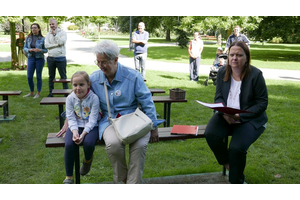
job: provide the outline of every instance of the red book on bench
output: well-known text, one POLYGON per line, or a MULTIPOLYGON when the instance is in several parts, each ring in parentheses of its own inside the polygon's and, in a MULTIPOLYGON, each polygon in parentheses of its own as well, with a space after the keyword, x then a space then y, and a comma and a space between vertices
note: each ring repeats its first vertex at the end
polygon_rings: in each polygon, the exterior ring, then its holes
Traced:
POLYGON ((198 126, 190 125, 173 125, 173 127, 171 131, 171 134, 176 134, 176 135, 178 134, 187 135, 185 134, 189 135, 193 135, 197 136, 198 132, 198 126))

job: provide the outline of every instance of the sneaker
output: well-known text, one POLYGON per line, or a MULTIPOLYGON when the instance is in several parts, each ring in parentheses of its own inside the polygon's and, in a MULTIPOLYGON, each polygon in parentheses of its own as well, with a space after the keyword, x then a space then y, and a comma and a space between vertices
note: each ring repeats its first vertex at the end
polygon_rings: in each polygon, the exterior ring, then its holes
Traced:
POLYGON ((80 169, 80 174, 83 176, 87 174, 90 170, 93 159, 93 155, 91 159, 88 164, 87 162, 86 164, 86 161, 84 157, 83 163, 80 169))
POLYGON ((67 178, 62 182, 65 184, 74 184, 74 179, 71 179, 67 178))
POLYGON ((25 97, 30 97, 35 95, 30 93, 29 94, 22 96, 25 97))
POLYGON ((37 94, 32 98, 35 99, 41 97, 39 96, 41 95, 37 94))
POLYGON ((49 97, 53 97, 53 95, 51 93, 47 96, 49 97))

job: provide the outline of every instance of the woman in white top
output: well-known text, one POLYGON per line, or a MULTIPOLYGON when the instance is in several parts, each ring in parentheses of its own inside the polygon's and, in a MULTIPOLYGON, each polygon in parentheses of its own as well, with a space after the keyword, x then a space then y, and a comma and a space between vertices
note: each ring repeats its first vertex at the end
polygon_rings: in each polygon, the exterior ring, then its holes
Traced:
POLYGON ((229 181, 232 183, 244 183, 245 177, 243 173, 245 168, 247 151, 251 144, 255 142, 265 129, 268 119, 265 110, 267 109, 268 101, 268 96, 266 84, 261 71, 257 68, 250 65, 250 51, 247 45, 243 41, 233 42, 229 49, 229 54, 226 66, 220 68, 217 75, 217 82, 215 98, 215 103, 222 102, 225 106, 248 111, 252 113, 243 113, 231 115, 219 112, 216 111, 208 123, 205 132, 205 136, 208 144, 212 150, 219 164, 225 166, 229 171, 229 181), (228 149, 223 139, 231 132, 232 136, 228 149))

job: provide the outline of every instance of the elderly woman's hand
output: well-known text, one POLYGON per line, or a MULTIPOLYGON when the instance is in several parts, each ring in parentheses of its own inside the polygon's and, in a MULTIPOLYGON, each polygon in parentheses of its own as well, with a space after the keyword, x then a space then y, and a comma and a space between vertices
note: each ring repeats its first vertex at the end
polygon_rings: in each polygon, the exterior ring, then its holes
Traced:
POLYGON ((151 130, 150 143, 160 142, 159 141, 158 129, 156 128, 155 130, 151 130))

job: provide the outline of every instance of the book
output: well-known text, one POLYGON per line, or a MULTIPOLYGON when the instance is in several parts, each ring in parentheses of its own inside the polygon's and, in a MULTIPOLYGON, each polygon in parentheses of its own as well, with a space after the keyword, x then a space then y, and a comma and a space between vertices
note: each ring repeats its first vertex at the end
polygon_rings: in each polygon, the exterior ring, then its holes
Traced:
POLYGON ((219 102, 221 103, 206 103, 196 100, 196 102, 204 106, 221 112, 224 113, 228 114, 233 115, 237 113, 251 113, 253 112, 237 109, 229 107, 225 107, 223 103, 219 102))
POLYGON ((198 132, 198 126, 190 125, 173 125, 171 132, 171 134, 180 135, 180 134, 185 135, 193 135, 197 136, 198 132))

